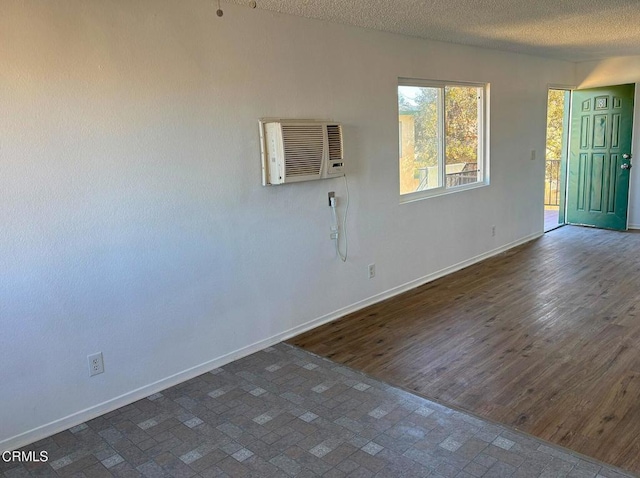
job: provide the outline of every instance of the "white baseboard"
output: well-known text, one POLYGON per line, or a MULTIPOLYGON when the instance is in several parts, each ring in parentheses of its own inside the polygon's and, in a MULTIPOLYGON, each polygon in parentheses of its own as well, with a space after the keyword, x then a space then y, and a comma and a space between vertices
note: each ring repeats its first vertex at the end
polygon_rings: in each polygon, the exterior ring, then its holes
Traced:
POLYGON ((640 224, 636 225, 637 224, 628 224, 628 229, 631 229, 636 230, 640 229, 640 224))
POLYGON ((33 429, 16 436, 0 441, 0 451, 9 450, 16 450, 29 444, 85 422, 166 389, 241 358, 280 342, 279 336, 274 336, 242 348, 152 383, 68 416, 33 429))
POLYGON ((476 263, 543 236, 543 233, 535 233, 513 242, 479 255, 445 268, 433 273, 416 279, 378 294, 313 320, 282 333, 280 341, 288 339, 349 314, 407 291, 425 284, 467 267, 476 263))
POLYGON ((307 322, 293 328, 183 371, 96 405, 7 439, 0 441, 0 450, 16 450, 29 444, 73 427, 104 414, 166 389, 236 360, 349 314, 432 281, 542 236, 542 233, 536 233, 425 276, 416 279, 307 322))

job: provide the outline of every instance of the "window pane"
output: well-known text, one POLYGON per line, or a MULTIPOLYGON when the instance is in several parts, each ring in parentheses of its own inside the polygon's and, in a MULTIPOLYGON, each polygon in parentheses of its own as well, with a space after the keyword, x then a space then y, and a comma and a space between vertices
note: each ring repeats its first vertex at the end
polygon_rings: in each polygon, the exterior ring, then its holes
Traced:
POLYGON ((479 141, 480 135, 480 117, 482 88, 461 86, 446 86, 445 91, 445 139, 446 187, 453 187, 480 181, 482 177, 480 169, 481 160, 480 156, 481 150, 479 141))
POLYGON ((440 88, 407 86, 398 86, 398 102, 400 129, 400 193, 405 194, 442 186, 441 162, 438 158, 443 156, 441 143, 438 139, 441 126, 440 88))

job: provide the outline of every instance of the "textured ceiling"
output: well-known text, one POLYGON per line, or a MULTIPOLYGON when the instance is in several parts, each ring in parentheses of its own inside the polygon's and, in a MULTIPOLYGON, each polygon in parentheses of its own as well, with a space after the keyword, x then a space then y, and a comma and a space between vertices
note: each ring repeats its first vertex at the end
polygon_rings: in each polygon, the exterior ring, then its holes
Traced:
MULTIPOLYGON (((257 8, 305 17, 313 18, 430 39, 524 53, 572 61, 586 61, 618 56, 640 55, 640 0, 257 0, 257 8)), ((249 6, 249 0, 228 0, 232 3, 249 6)))

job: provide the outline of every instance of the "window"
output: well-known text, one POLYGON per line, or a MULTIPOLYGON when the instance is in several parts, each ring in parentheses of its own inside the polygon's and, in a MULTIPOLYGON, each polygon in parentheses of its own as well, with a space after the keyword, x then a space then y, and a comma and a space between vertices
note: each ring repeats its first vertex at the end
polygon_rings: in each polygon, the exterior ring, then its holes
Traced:
POLYGON ((488 182, 487 160, 485 156, 486 144, 486 85, 480 84, 446 83, 420 80, 400 79, 398 89, 400 172, 400 192, 402 199, 407 200, 483 185, 488 182))

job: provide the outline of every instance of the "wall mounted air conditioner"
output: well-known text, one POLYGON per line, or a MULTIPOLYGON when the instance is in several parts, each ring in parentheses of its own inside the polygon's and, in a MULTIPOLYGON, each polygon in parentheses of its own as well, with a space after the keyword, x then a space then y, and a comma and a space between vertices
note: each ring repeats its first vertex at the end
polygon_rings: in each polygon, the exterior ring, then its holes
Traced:
POLYGON ((310 120, 261 119, 260 124, 260 130, 262 165, 262 185, 272 185, 344 176, 343 163, 343 151, 342 128, 341 123, 310 120))

